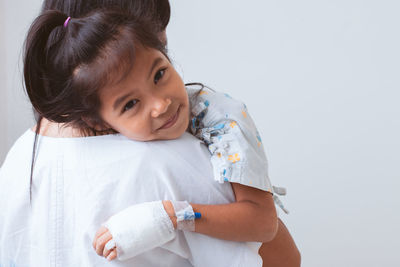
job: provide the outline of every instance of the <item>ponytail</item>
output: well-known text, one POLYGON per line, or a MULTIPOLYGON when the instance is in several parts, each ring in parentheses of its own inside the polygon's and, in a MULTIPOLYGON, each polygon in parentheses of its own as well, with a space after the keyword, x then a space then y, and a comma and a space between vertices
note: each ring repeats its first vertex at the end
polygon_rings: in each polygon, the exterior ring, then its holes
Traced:
MULTIPOLYGON (((50 81, 58 78, 48 74, 55 74, 51 69, 53 65, 51 61, 55 51, 62 47, 63 40, 65 37, 67 28, 63 26, 68 16, 57 11, 48 11, 37 17, 31 26, 25 42, 24 61, 24 72, 25 88, 27 93, 36 112, 43 116, 52 120, 57 118, 49 115, 54 113, 54 104, 58 97, 60 90, 50 86, 50 81), (50 34, 56 34, 58 39, 53 43, 48 42, 50 34)), ((63 73, 65 70, 61 63, 58 67, 63 73)))

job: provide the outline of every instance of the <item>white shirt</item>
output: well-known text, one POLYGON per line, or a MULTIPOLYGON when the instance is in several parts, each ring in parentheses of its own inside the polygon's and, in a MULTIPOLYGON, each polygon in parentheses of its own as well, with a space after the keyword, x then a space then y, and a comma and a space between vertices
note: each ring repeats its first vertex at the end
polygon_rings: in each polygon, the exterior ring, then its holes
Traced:
POLYGON ((257 253, 260 243, 245 243, 225 241, 190 232, 179 232, 176 238, 163 246, 147 252, 124 262, 116 261, 109 262, 97 255, 91 245, 96 229, 112 215, 133 204, 163 199, 182 200, 202 204, 219 204, 233 202, 234 196, 229 183, 220 184, 214 181, 210 159, 210 153, 201 141, 187 133, 177 140, 145 142, 134 142, 120 135, 78 138, 55 138, 39 136, 39 140, 32 187, 32 207, 29 200, 30 170, 34 133, 28 130, 12 147, 0 171, 0 266, 205 266, 262 266, 262 261, 257 253))

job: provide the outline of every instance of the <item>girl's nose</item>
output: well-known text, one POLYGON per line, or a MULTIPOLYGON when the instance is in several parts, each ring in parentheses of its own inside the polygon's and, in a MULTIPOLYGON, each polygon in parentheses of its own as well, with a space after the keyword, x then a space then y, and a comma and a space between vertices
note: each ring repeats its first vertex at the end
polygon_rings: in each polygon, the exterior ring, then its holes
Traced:
POLYGON ((154 107, 153 105, 153 109, 151 112, 151 116, 153 117, 157 117, 164 113, 168 110, 168 108, 171 103, 172 102, 170 98, 165 98, 167 99, 159 99, 155 100, 154 107))

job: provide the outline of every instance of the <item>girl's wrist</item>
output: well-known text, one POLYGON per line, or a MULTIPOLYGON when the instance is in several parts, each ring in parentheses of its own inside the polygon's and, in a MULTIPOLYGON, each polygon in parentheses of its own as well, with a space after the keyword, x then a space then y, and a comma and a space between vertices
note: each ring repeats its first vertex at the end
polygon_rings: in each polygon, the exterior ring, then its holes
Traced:
POLYGON ((161 202, 163 203, 164 208, 168 215, 170 219, 173 224, 175 230, 177 227, 177 217, 176 217, 174 208, 170 200, 165 200, 161 202))

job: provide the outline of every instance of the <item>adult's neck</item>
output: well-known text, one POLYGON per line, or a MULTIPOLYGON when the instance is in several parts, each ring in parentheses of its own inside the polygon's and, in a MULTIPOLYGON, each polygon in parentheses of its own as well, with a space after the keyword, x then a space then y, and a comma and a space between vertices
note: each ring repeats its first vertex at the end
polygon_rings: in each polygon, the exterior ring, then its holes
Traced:
MULTIPOLYGON (((41 122, 39 134, 45 136, 51 137, 66 138, 79 137, 83 137, 82 133, 78 130, 70 126, 68 126, 62 123, 55 123, 43 118, 41 122)), ((32 131, 36 131, 37 124, 32 129, 32 131)))

